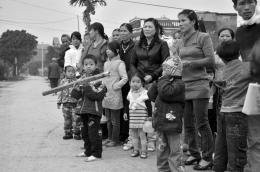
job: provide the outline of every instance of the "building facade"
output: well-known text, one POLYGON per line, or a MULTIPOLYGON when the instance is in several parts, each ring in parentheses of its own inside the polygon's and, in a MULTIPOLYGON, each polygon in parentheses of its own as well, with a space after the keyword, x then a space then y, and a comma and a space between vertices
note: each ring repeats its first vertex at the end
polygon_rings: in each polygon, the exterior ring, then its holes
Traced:
MULTIPOLYGON (((162 17, 160 18, 156 18, 161 26, 162 26, 164 30, 164 34, 167 36, 173 36, 173 33, 177 31, 179 28, 179 20, 173 20, 166 17, 162 17)), ((133 26, 133 35, 134 39, 138 39, 139 36, 145 20, 147 19, 143 18, 140 18, 136 17, 128 22, 133 26)))

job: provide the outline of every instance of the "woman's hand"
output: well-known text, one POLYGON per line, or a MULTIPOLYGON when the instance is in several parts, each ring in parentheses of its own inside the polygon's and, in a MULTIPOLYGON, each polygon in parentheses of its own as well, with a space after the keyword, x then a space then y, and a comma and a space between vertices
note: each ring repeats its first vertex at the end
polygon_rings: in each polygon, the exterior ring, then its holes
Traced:
POLYGON ((146 83, 150 83, 152 80, 153 79, 151 75, 146 75, 144 78, 144 79, 146 83))

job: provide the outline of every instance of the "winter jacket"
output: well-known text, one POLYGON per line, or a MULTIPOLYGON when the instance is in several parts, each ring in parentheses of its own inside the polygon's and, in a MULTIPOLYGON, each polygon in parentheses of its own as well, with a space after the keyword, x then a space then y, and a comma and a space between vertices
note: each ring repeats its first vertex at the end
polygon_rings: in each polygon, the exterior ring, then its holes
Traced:
POLYGON ((167 44, 168 43, 164 41, 159 39, 160 40, 154 41, 154 39, 148 47, 147 42, 143 42, 140 46, 138 41, 137 44, 136 43, 134 50, 131 61, 131 73, 133 74, 137 72, 141 74, 144 78, 147 75, 151 75, 153 80, 151 82, 156 80, 161 76, 162 70, 161 64, 162 64, 165 59, 169 56, 170 56, 169 49, 167 44))
POLYGON ((59 65, 55 62, 53 62, 49 64, 48 69, 48 76, 49 80, 51 78, 58 78, 56 79, 60 78, 60 70, 59 65))
POLYGON ((250 73, 250 67, 249 62, 241 62, 241 61, 237 59, 229 62, 228 62, 224 68, 223 77, 224 82, 225 80, 225 84, 224 91, 222 97, 222 103, 221 112, 242 112, 242 110, 248 87, 249 84, 251 80, 250 73))
POLYGON ((76 67, 80 67, 81 65, 80 61, 82 54, 83 50, 83 46, 81 44, 78 49, 74 46, 72 45, 68 46, 71 48, 65 52, 65 58, 64 56, 65 61, 64 63, 64 67, 68 66, 72 66, 76 68, 76 67))
POLYGON ((83 58, 87 55, 85 54, 90 54, 95 56, 97 60, 97 65, 98 69, 102 72, 104 67, 104 64, 107 59, 106 51, 107 47, 107 45, 108 41, 104 39, 100 44, 95 47, 94 46, 94 42, 91 43, 87 45, 87 48, 86 46, 82 55, 81 60, 82 62, 82 58, 83 58))
MULTIPOLYGON (((71 94, 72 88, 67 88, 69 89, 66 89, 62 91, 58 94, 58 100, 57 104, 60 104, 58 105, 63 104, 70 103, 75 104, 76 107, 77 100, 75 98, 71 97, 71 94)), ((70 79, 64 78, 63 80, 62 78, 60 85, 64 85, 70 83, 77 80, 75 79, 77 78, 70 79)))
POLYGON ((133 41, 134 40, 130 40, 127 44, 128 45, 124 45, 123 41, 121 42, 119 51, 119 55, 122 61, 124 61, 126 66, 126 71, 127 71, 129 78, 130 76, 130 69, 131 59, 134 51, 134 47, 135 45, 133 41))
POLYGON ((180 76, 164 76, 159 79, 157 83, 154 83, 148 92, 148 96, 150 100, 155 101, 155 108, 153 116, 153 125, 156 131, 172 131, 180 133, 182 132, 182 119, 184 111, 185 93, 185 85, 180 76))
POLYGON ((117 110, 123 108, 123 103, 122 92, 121 88, 127 83, 128 79, 128 78, 125 67, 125 63, 122 60, 121 61, 119 56, 115 57, 114 56, 111 60, 109 59, 108 58, 104 65, 104 71, 109 72, 110 72, 110 75, 107 77, 103 79, 103 81, 106 86, 108 90, 106 96, 103 101, 103 107, 105 108, 117 110))
POLYGON ((62 44, 59 49, 59 56, 58 63, 61 68, 64 68, 64 65, 65 59, 64 59, 66 51, 70 49, 69 47, 70 46, 66 44, 62 44))
POLYGON ((103 112, 102 103, 102 101, 105 96, 107 90, 105 86, 102 90, 99 86, 95 86, 90 84, 85 84, 81 90, 72 89, 71 95, 72 97, 78 99, 76 100, 82 99, 82 104, 78 105, 76 109, 76 114, 89 114, 96 115, 101 117, 103 112))

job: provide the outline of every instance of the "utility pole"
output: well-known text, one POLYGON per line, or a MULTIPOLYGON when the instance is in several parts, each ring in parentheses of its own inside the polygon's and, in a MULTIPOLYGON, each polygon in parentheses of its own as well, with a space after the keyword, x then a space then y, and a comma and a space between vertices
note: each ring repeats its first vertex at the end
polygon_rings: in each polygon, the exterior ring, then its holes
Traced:
POLYGON ((78 32, 80 32, 79 25, 79 16, 77 14, 77 20, 78 32))
POLYGON ((43 59, 44 61, 43 54, 43 41, 42 44, 41 49, 41 53, 42 59, 41 57, 42 67, 42 76, 44 76, 44 70, 43 59))
POLYGON ((17 60, 17 57, 15 57, 15 74, 17 77, 18 73, 17 60))

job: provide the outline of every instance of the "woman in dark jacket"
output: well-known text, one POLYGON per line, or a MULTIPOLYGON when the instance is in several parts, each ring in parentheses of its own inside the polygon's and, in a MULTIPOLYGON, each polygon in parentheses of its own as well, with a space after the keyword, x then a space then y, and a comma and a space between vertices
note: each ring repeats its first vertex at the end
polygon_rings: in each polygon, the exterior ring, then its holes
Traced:
MULTIPOLYGON (((157 20, 153 18, 149 18, 144 21, 144 25, 142 30, 141 32, 140 39, 137 43, 134 49, 133 55, 131 61, 131 70, 132 74, 136 73, 136 72, 140 74, 144 79, 146 83, 146 87, 149 88, 149 84, 150 84, 154 81, 155 81, 161 76, 162 70, 161 64, 162 64, 165 59, 169 56, 170 56, 169 48, 166 42, 160 39, 159 36, 160 28, 159 24, 157 20)), ((153 134, 149 134, 148 137, 148 151, 154 151, 155 149, 155 137, 153 134)))
MULTIPOLYGON (((129 79, 130 77, 130 63, 131 59, 134 49, 134 43, 132 39, 132 34, 133 30, 132 26, 128 23, 122 23, 120 27, 120 41, 121 39, 119 53, 121 60, 123 60, 125 63, 126 67, 126 71, 128 74, 129 79)), ((129 121, 124 119, 129 118, 129 103, 126 98, 130 89, 129 83, 126 83, 122 88, 122 92, 124 108, 122 111, 122 113, 120 116, 120 140, 124 142, 125 142, 128 137, 129 129, 129 121)), ((124 146, 124 150, 127 150, 131 148, 131 146, 128 147, 130 148, 125 148, 128 146, 124 146)))
POLYGON ((144 78, 146 82, 146 83, 150 83, 156 80, 160 77, 162 70, 161 65, 166 58, 170 55, 169 53, 169 49, 167 43, 159 38, 159 24, 157 20, 153 18, 149 18, 144 21, 144 25, 140 36, 140 41, 136 44, 134 53, 133 54, 131 61, 131 72, 133 73, 137 72, 141 74, 144 78))

